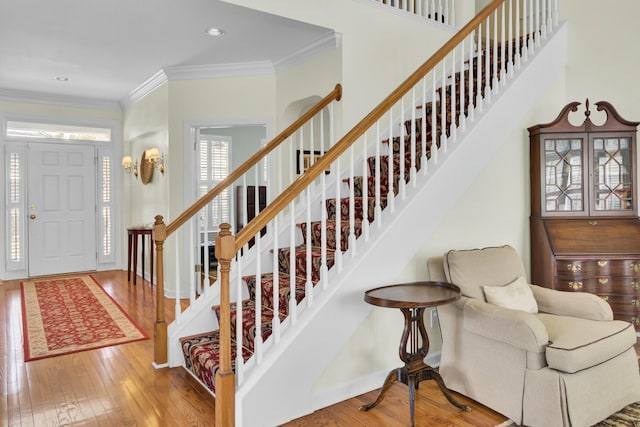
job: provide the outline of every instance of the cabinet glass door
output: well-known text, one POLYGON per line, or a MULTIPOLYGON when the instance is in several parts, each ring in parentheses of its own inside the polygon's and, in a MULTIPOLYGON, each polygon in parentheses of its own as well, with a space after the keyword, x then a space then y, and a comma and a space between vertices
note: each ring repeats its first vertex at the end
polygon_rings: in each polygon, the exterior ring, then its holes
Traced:
POLYGON ((631 164, 632 160, 631 141, 628 137, 621 138, 593 138, 593 166, 594 174, 593 199, 595 211, 632 211, 633 207, 632 190, 631 164))
POLYGON ((544 139, 544 154, 545 168, 544 185, 544 207, 547 212, 567 213, 584 211, 584 190, 585 186, 583 172, 584 160, 584 141, 578 137, 569 139, 544 139))

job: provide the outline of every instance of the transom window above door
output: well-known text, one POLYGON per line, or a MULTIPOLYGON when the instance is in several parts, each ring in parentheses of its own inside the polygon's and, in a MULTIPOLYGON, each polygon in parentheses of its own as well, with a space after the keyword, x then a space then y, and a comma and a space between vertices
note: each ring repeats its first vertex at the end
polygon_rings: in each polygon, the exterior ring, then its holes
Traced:
POLYGON ((14 138, 43 139, 74 140, 78 140, 107 142, 111 140, 111 129, 109 128, 48 123, 44 123, 20 121, 12 121, 7 121, 6 136, 14 138))

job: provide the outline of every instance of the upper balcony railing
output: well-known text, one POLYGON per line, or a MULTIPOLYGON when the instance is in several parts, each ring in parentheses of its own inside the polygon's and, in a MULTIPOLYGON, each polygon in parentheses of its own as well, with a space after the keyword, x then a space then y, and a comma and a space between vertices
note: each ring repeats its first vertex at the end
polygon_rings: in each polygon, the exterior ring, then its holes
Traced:
POLYGON ((410 13, 441 23, 453 26, 456 26, 455 17, 455 4, 456 0, 370 0, 390 7, 410 13))

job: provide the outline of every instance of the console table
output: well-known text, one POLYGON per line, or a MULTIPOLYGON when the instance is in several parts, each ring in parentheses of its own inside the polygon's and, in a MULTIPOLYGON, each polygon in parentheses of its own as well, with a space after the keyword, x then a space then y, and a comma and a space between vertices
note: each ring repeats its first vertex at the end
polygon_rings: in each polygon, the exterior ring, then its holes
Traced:
POLYGON ((131 272, 133 271, 133 283, 135 286, 137 277, 137 265, 138 243, 138 237, 140 236, 142 240, 142 277, 144 281, 145 249, 145 244, 146 236, 149 236, 150 272, 150 284, 153 284, 153 270, 154 266, 153 255, 153 247, 152 228, 141 226, 136 226, 127 228, 128 234, 128 252, 127 279, 130 283, 131 272), (132 270, 131 266, 133 259, 133 270, 132 270))
POLYGON ((378 396, 374 401, 359 408, 364 411, 371 409, 380 403, 388 390, 396 380, 407 385, 409 389, 411 426, 414 426, 415 401, 415 391, 420 381, 433 379, 449 402, 458 408, 470 412, 470 407, 457 402, 452 396, 438 372, 433 368, 425 363, 424 358, 428 355, 429 343, 428 335, 424 323, 424 312, 427 307, 434 307, 452 302, 460 298, 460 290, 457 286, 445 282, 429 281, 392 285, 380 287, 366 291, 364 299, 367 303, 382 307, 397 308, 401 310, 404 316, 404 328, 401 338, 399 349, 400 358, 404 362, 404 366, 391 371, 386 378, 378 396))

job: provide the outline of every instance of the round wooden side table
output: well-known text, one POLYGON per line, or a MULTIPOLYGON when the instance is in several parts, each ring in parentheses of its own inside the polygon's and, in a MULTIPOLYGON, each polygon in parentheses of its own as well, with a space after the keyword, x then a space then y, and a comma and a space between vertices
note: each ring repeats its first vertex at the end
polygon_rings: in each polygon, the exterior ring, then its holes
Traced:
POLYGON ((415 408, 415 390, 420 382, 424 380, 435 380, 439 388, 450 403, 462 410, 471 411, 470 407, 457 402, 452 396, 438 372, 423 361, 427 355, 429 347, 429 339, 424 323, 424 313, 426 308, 447 304, 459 299, 461 294, 459 287, 449 283, 432 281, 418 282, 392 285, 380 287, 366 291, 364 299, 367 303, 382 307, 397 308, 401 310, 404 316, 404 327, 399 348, 400 359, 404 362, 404 366, 393 370, 388 374, 376 399, 371 403, 361 406, 360 410, 366 411, 373 408, 381 402, 384 396, 396 380, 407 385, 409 389, 411 426, 414 426, 415 408))

